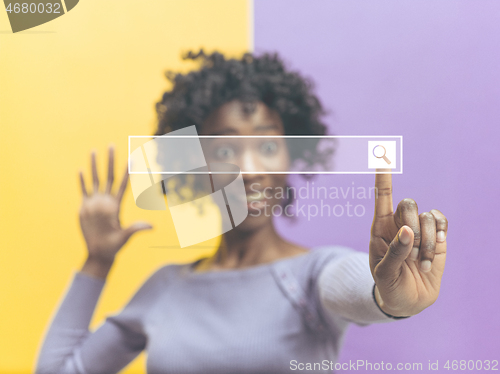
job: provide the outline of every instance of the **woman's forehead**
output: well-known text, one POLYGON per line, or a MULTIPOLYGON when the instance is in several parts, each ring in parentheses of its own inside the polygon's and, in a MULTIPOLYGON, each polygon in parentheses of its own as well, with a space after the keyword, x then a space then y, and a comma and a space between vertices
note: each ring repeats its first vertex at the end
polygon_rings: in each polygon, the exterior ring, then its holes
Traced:
POLYGON ((276 134, 283 134, 284 128, 279 114, 261 102, 254 102, 249 111, 249 105, 236 100, 224 104, 213 112, 208 117, 204 122, 202 130, 203 134, 220 135, 230 134, 237 135, 265 134, 269 133, 276 134))

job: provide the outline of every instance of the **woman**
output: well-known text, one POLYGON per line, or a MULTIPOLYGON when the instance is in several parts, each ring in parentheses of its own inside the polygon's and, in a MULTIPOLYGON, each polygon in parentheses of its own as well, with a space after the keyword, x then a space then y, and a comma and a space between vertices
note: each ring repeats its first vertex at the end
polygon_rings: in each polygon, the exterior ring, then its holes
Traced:
MULTIPOLYGON (((81 174, 83 201, 80 213, 81 227, 87 244, 88 256, 83 268, 75 274, 70 287, 47 333, 37 363, 36 373, 117 373, 145 349, 148 354, 147 373, 281 373, 299 370, 332 372, 344 333, 349 323, 364 325, 413 316, 429 306, 437 299, 445 262, 447 225, 446 217, 437 210, 418 214, 416 203, 410 199, 402 200, 393 212, 391 174, 377 174, 375 183, 378 191, 372 228, 369 255, 342 247, 332 246, 309 249, 288 242, 277 233, 270 215, 260 214, 265 204, 287 204, 270 192, 265 202, 262 191, 273 191, 287 184, 283 174, 243 174, 249 214, 242 224, 224 234, 220 246, 214 255, 189 264, 162 266, 146 281, 120 313, 108 317, 95 332, 87 331, 91 317, 117 253, 134 233, 152 227, 140 222, 124 229, 118 220, 120 203, 127 183, 127 172, 116 194, 112 193, 114 167, 113 152, 110 148, 108 178, 104 190, 100 186, 94 154, 92 154, 93 190, 88 192, 81 174)), ((265 54, 259 57, 246 54, 240 59, 226 59, 219 53, 208 55, 202 52, 186 56, 203 62, 201 69, 187 74, 168 75, 174 84, 157 105, 159 121, 157 136, 194 124, 201 135, 325 135, 326 128, 319 119, 323 112, 320 101, 311 93, 312 85, 298 74, 287 71, 278 56, 265 54)), ((233 162, 246 171, 259 171, 281 154, 279 168, 298 158, 313 163, 310 153, 285 150, 270 142, 254 151, 235 153, 224 151, 213 154, 223 161, 233 162)))

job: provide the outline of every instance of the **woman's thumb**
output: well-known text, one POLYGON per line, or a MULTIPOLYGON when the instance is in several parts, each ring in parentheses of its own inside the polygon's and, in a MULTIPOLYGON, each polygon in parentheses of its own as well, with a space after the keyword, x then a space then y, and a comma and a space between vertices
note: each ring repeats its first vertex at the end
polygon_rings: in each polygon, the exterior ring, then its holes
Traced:
POLYGON ((153 227, 152 225, 146 222, 140 221, 134 223, 126 229, 124 230, 126 239, 127 241, 130 237, 130 236, 139 231, 144 230, 152 229, 153 227))
POLYGON ((391 279, 395 276, 399 275, 401 266, 408 256, 412 248, 413 242, 413 231, 407 225, 401 227, 398 233, 390 244, 387 252, 384 257, 378 265, 383 272, 383 277, 387 277, 387 280, 391 279))

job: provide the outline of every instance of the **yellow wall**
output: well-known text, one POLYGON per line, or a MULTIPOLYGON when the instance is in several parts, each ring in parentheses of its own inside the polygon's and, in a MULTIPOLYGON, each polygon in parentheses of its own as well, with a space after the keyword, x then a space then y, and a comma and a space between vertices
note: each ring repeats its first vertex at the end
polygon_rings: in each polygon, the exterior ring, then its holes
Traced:
MULTIPOLYGON (((154 105, 167 85, 162 73, 168 68, 186 70, 194 66, 181 62, 180 53, 190 48, 204 47, 209 51, 216 49, 236 56, 250 48, 249 5, 246 0, 119 1, 115 0, 98 1, 82 0, 71 12, 51 22, 17 34, 11 34, 6 13, 0 10, 0 326, 0 373, 32 373, 37 351, 48 322, 67 287, 74 271, 78 270, 84 260, 85 250, 77 215, 81 199, 77 175, 81 167, 89 177, 89 152, 96 148, 102 180, 104 176, 105 153, 110 142, 116 144, 118 176, 126 164, 128 135, 151 135, 155 125, 154 105)), ((214 249, 209 247, 176 249, 177 241, 169 212, 144 211, 135 206, 129 185, 124 201, 121 218, 125 226, 138 219, 154 223, 154 231, 138 233, 120 253, 97 308, 91 327, 97 327, 106 315, 118 311, 153 270, 166 263, 190 261, 214 249)), ((144 373, 144 355, 123 371, 129 373, 144 373)))

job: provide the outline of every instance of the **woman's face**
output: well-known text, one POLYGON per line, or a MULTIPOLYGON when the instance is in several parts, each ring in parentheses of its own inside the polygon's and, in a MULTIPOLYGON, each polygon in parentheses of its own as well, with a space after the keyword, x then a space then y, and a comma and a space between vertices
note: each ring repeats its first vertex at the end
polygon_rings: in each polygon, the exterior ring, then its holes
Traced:
POLYGON ((237 230, 250 231, 269 223, 274 215, 281 211, 281 196, 286 184, 287 174, 255 174, 251 172, 288 171, 290 161, 285 139, 281 138, 236 138, 224 137, 224 135, 258 135, 275 136, 284 135, 284 126, 279 115, 261 102, 257 102, 254 111, 249 114, 245 113, 243 103, 235 100, 224 104, 208 116, 202 127, 200 135, 218 135, 218 138, 208 138, 204 149, 207 162, 223 162, 237 165, 242 171, 249 173, 242 175, 244 183, 249 214, 243 223, 236 228, 237 230))

